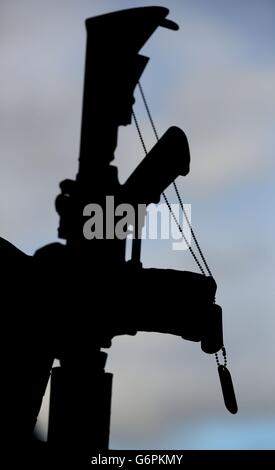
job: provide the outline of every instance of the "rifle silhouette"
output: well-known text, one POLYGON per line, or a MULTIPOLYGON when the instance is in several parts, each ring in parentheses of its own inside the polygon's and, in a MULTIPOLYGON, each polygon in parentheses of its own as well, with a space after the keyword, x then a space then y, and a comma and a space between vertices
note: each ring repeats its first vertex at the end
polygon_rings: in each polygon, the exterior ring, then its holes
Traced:
MULTIPOLYGON (((122 239, 114 234, 113 238, 86 238, 82 230, 87 218, 87 207, 92 203, 104 209, 107 197, 113 197, 114 209, 120 204, 130 204, 135 208, 158 202, 163 191, 180 175, 185 176, 189 173, 190 156, 187 137, 179 127, 170 127, 123 185, 119 183, 116 168, 111 165, 117 144, 119 126, 130 125, 132 118, 135 88, 149 59, 138 53, 159 25, 177 31, 178 25, 166 18, 170 10, 162 7, 142 7, 106 14, 86 20, 87 40, 79 167, 75 180, 64 180, 60 185, 61 192, 56 198, 56 209, 60 217, 58 235, 66 244, 54 243, 41 248, 32 256, 27 256, 5 241, 0 241, 0 250, 6 263, 5 286, 12 285, 11 260, 16 264, 16 275, 20 287, 15 298, 10 301, 17 310, 20 303, 28 308, 28 317, 20 323, 22 338, 19 333, 15 350, 16 370, 12 372, 18 388, 24 383, 25 387, 15 411, 20 422, 19 436, 27 442, 33 431, 48 380, 51 374, 51 389, 48 443, 61 456, 67 448, 75 455, 87 457, 95 450, 108 449, 111 407, 112 375, 104 371, 107 354, 100 349, 110 347, 113 336, 128 334, 134 335, 139 331, 168 333, 193 341, 201 342, 202 351, 212 354, 223 349, 222 310, 215 302, 216 284, 212 276, 190 272, 165 269, 144 269, 140 260, 141 228, 134 217, 132 223, 136 237, 133 241, 132 260, 125 262, 126 238, 122 239), (179 301, 171 301, 169 290, 183 293, 184 305, 179 301), (55 358, 60 359, 60 367, 51 368, 55 358), (148 294, 148 285, 155 288, 148 294)), ((237 409, 231 378, 224 364, 219 370, 227 408, 234 413, 237 409)), ((19 397, 11 396, 9 403, 19 397)), ((10 298, 12 289, 5 294, 10 298)))

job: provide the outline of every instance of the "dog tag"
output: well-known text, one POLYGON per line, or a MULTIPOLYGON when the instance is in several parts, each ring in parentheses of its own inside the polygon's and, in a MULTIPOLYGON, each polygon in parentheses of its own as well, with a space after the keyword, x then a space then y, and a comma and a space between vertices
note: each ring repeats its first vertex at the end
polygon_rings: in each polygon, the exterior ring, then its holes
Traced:
POLYGON ((224 365, 220 365, 218 366, 218 370, 222 391, 225 405, 228 410, 229 411, 233 414, 237 413, 238 409, 234 388, 230 372, 229 371, 224 365))

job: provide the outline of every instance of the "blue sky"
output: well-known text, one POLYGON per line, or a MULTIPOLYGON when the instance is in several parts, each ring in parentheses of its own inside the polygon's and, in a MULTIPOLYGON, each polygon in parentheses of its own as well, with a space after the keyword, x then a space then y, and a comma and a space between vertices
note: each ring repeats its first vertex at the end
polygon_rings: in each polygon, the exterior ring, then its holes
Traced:
MULTIPOLYGON (((178 33, 159 28, 142 52, 150 57, 142 81, 160 135, 171 125, 181 126, 188 136, 191 153, 191 170, 187 178, 177 180, 185 202, 192 204, 192 220, 218 284, 217 300, 223 306, 225 338, 240 408, 238 416, 231 417, 224 408, 213 358, 203 355, 198 345, 167 336, 139 334, 136 338, 116 338, 109 353, 108 369, 115 373, 111 433, 111 446, 139 448, 146 444, 148 448, 190 448, 275 448, 275 341, 274 288, 274 182, 275 60, 274 56, 275 2, 266 0, 174 0, 156 2, 170 9, 170 17, 181 25, 178 33)), ((150 1, 26 0, 2 0, 0 10, 0 60, 1 74, 0 97, 0 218, 1 236, 8 239, 27 252, 32 253, 40 246, 56 239, 58 220, 53 207, 59 181, 67 177, 73 177, 77 171, 85 47, 84 18, 109 11, 129 7, 151 5, 150 1)), ((188 253, 172 252, 169 242, 143 242, 142 257, 145 266, 168 267, 183 270, 197 270, 188 253)), ((116 156, 120 179, 124 180, 144 156, 133 126, 121 129, 116 156)), ((148 148, 155 143, 137 92, 136 107, 148 148)), ((184 291, 172 293, 181 300, 184 312, 184 291)))

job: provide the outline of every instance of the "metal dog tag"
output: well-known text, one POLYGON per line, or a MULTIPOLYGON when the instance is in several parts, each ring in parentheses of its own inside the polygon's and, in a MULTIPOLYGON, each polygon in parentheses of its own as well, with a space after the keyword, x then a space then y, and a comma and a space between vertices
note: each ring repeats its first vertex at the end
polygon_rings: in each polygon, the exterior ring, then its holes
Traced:
POLYGON ((218 365, 218 370, 224 401, 226 408, 233 414, 237 413, 238 409, 234 388, 230 372, 229 371, 224 365, 218 365))

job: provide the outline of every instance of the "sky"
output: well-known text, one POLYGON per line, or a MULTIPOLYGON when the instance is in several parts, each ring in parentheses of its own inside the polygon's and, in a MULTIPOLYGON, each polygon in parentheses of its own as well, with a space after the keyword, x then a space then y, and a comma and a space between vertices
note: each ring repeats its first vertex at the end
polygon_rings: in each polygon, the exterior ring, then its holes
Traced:
MULTIPOLYGON (((239 413, 233 417, 224 408, 214 358, 202 353, 198 344, 167 335, 139 333, 136 337, 114 338, 106 369, 114 373, 110 448, 251 449, 275 449, 275 344, 274 339, 275 323, 273 290, 274 278, 274 186, 275 58, 274 53, 275 3, 271 0, 170 0, 155 3, 170 8, 170 18, 180 24, 177 32, 159 28, 141 51, 151 59, 142 76, 142 83, 160 136, 172 125, 180 126, 188 137, 191 154, 191 170, 188 176, 177 180, 184 202, 192 205, 192 222, 218 285, 217 301, 223 308, 225 342, 239 405, 239 413)), ((74 177, 77 171, 85 52, 85 19, 98 14, 130 7, 152 5, 152 1, 46 0, 2 0, 0 7, 0 234, 30 255, 47 243, 57 240, 58 217, 53 206, 61 179, 74 177)), ((172 250, 170 241, 146 241, 142 244, 142 260, 145 267, 168 267, 180 270, 197 270, 189 254, 172 250)), ((122 183, 144 156, 133 125, 121 129, 114 162, 118 168, 122 183)), ((156 143, 137 91, 135 108, 148 148, 156 143)), ((179 301, 184 315, 184 288, 178 292, 155 292, 153 286, 148 286, 148 295, 171 295, 171 311, 179 301)), ((45 400, 39 423, 40 430, 45 428, 47 409, 45 400)), ((173 193, 169 188, 168 193, 173 201, 173 193)))

